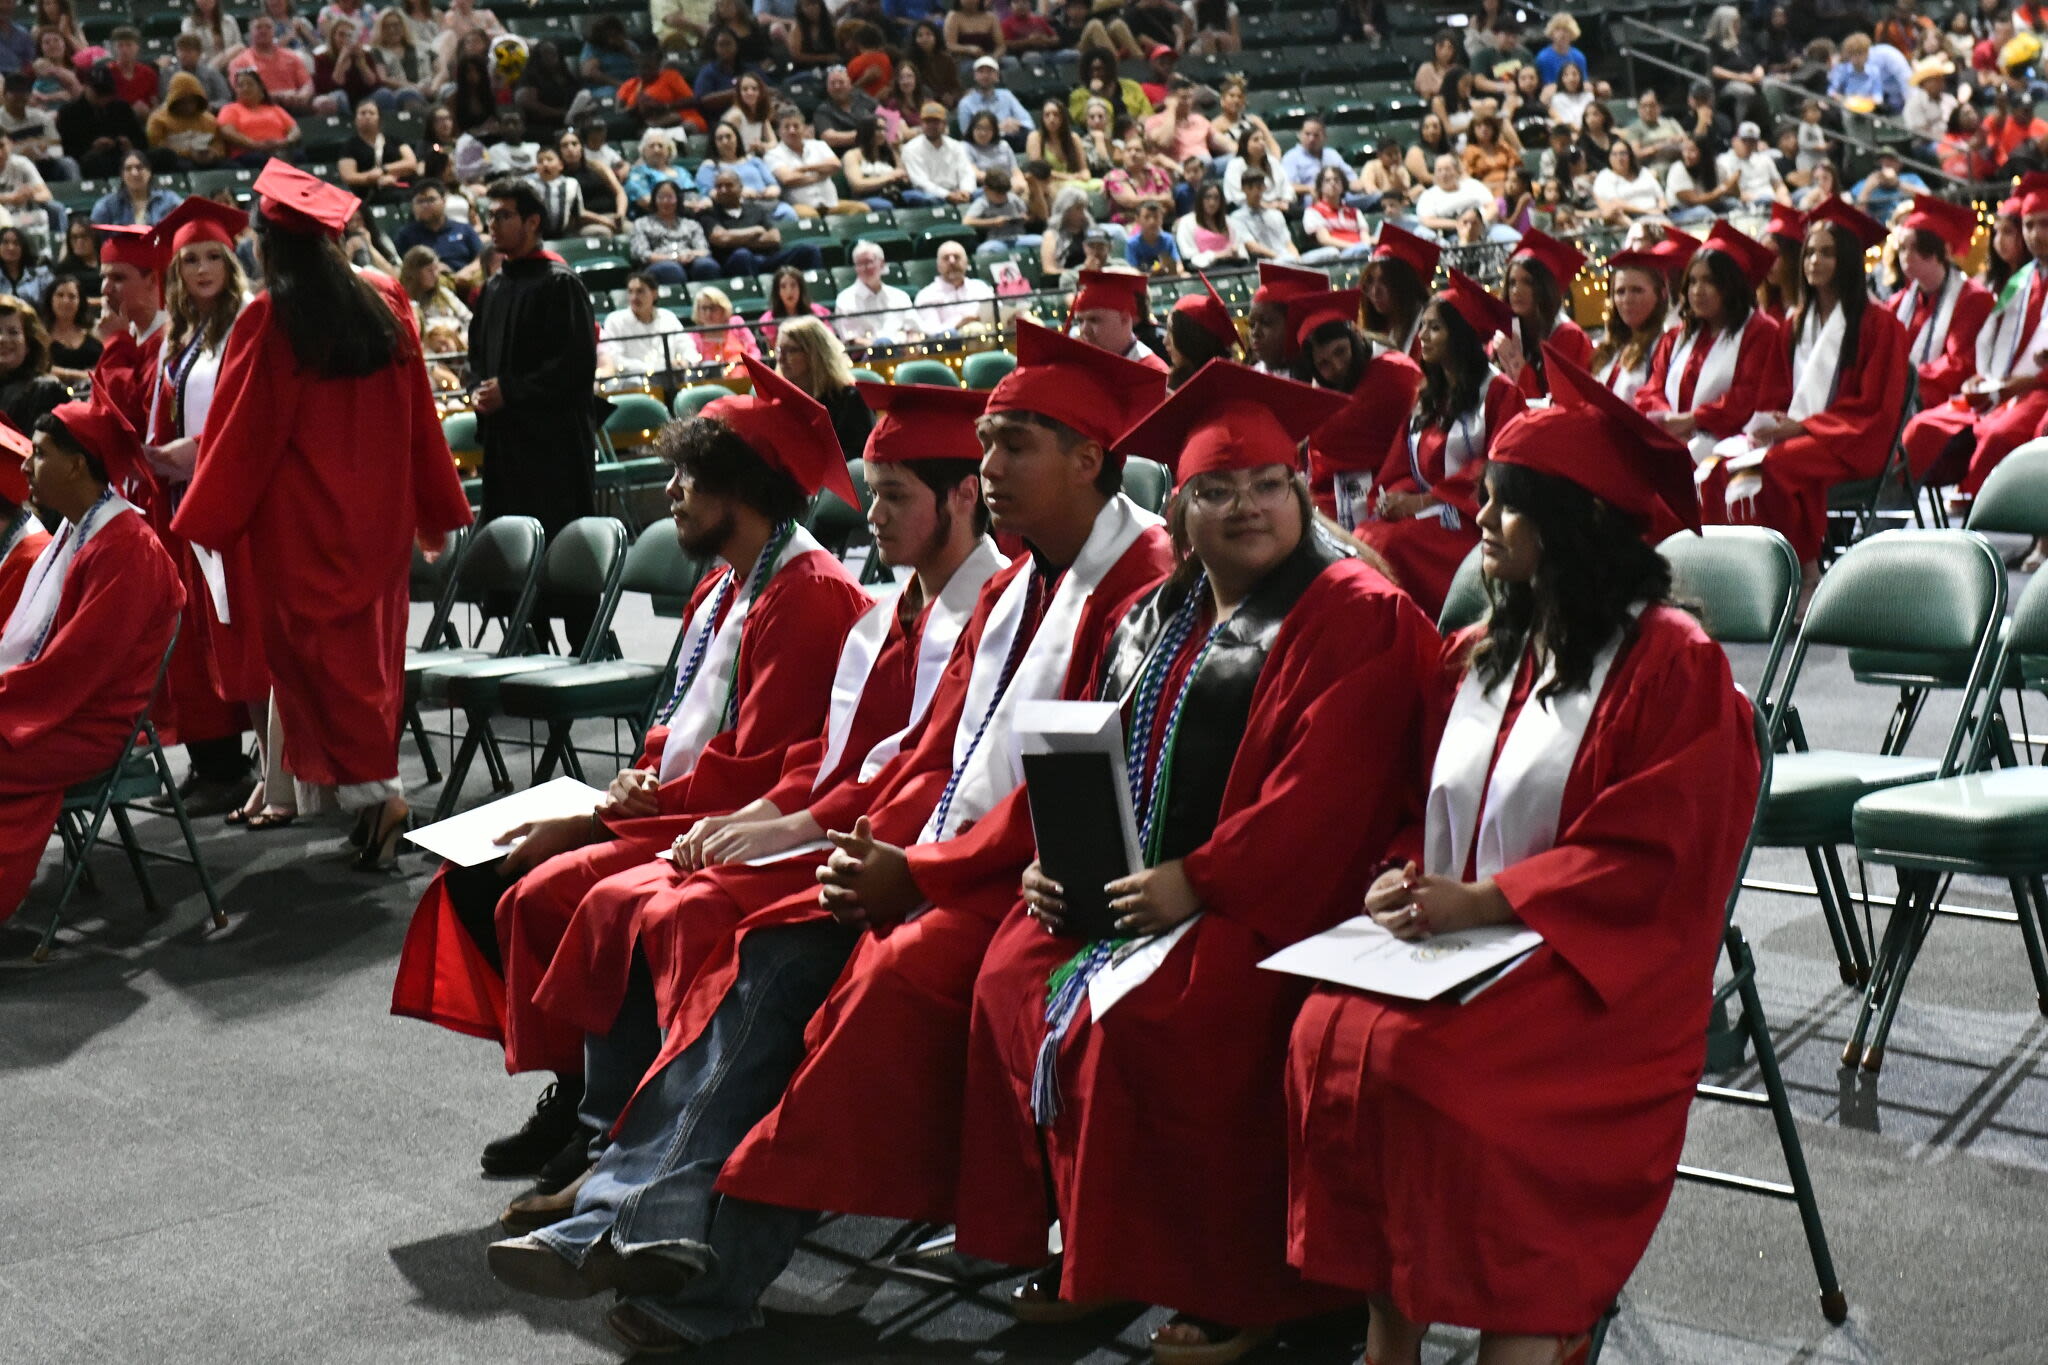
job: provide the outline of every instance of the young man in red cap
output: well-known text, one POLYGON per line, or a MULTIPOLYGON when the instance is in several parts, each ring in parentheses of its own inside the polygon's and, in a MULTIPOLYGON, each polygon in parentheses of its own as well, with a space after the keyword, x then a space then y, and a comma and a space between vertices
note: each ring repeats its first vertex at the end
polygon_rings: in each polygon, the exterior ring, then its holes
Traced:
POLYGON ((982 425, 984 495, 998 530, 1021 536, 1032 552, 989 581, 922 727, 876 777, 867 804, 819 819, 837 847, 819 874, 824 897, 805 892, 763 912, 736 975, 700 978, 568 1221, 493 1250, 493 1273, 529 1291, 579 1298, 613 1286, 632 1294, 608 1320, 635 1347, 716 1339, 760 1322, 756 1299, 786 1263, 814 1208, 950 1222, 965 1041, 974 972, 996 921, 1010 906, 1032 842, 1010 730, 1020 699, 1080 695, 1096 675, 1109 632, 1129 598, 1171 567, 1165 530, 1120 493, 1114 437, 1162 393, 1157 372, 1020 322, 1018 366, 993 389, 982 425))
MULTIPOLYGON (((534 1007, 588 1037, 584 1044, 587 1085, 580 1113, 591 1132, 608 1130, 661 1047, 660 1029, 701 1029, 702 1018, 678 1018, 684 992, 703 974, 692 1001, 714 1010, 738 968, 740 939, 775 918, 757 914, 792 898, 815 919, 815 877, 826 829, 844 809, 865 810, 874 781, 933 702, 985 582, 1008 563, 986 534, 988 515, 979 498, 977 421, 985 394, 928 386, 862 384, 862 395, 879 414, 863 456, 872 497, 868 515, 883 562, 910 575, 855 623, 839 653, 825 725, 812 737, 785 750, 780 773, 765 793, 729 812, 709 808, 654 857, 596 884, 578 903, 533 997, 534 1007)), ((508 1231, 540 1226, 572 1212, 576 1190, 516 1203, 506 1216, 508 1231)))
POLYGON ((834 661, 851 626, 872 604, 839 562, 800 525, 811 495, 827 488, 854 506, 859 504, 825 408, 750 356, 751 395, 719 399, 695 418, 664 427, 657 449, 677 467, 668 489, 680 542, 687 553, 720 562, 693 595, 676 686, 637 763, 614 778, 607 801, 591 816, 541 821, 509 832, 523 841, 502 860, 470 868, 444 867, 418 905, 398 967, 391 1010, 503 1043, 508 1073, 547 1069, 559 1077, 524 1128, 485 1147, 482 1164, 487 1175, 533 1175, 578 1137, 584 1031, 536 1008, 532 999, 581 900, 602 879, 648 862, 701 817, 740 809, 775 785, 789 750, 819 733, 829 711, 834 661))
MULTIPOLYGON (((65 520, 59 535, 45 543, 0 634, 0 921, 18 909, 35 874, 67 788, 109 768, 125 746, 137 715, 150 696, 183 599, 177 573, 141 514, 118 490, 140 474, 141 447, 127 419, 97 395, 92 403, 66 403, 38 421, 31 454, 19 462, 34 502, 65 520)), ((11 440, 5 459, 20 458, 11 440)))
POLYGON ((1313 429, 1306 446, 1309 485, 1318 510, 1350 531, 1368 516, 1370 488, 1398 436, 1408 423, 1421 382, 1421 368, 1402 352, 1375 345, 1356 326, 1362 292, 1354 289, 1299 296, 1287 303, 1292 347, 1301 356, 1299 367, 1320 387, 1348 395, 1349 401, 1338 414, 1313 429))
POLYGON ((1962 390, 1978 373, 1978 338, 1996 303, 1991 291, 1967 277, 1954 261, 1971 246, 1976 227, 1974 209, 1929 195, 1915 195, 1912 208, 1896 232, 1899 262, 1910 284, 1889 303, 1906 329, 1910 357, 1918 378, 1918 413, 1908 422, 1903 440, 1914 479, 1926 478, 1952 440, 1972 426, 1970 406, 1962 390))
POLYGON ((1534 229, 1525 232, 1509 258, 1504 296, 1514 317, 1513 327, 1491 353, 1495 364, 1529 400, 1548 396, 1542 361, 1546 341, 1575 365, 1587 367, 1593 347, 1585 331, 1569 318, 1572 283, 1587 261, 1584 252, 1534 229))
POLYGON ((1258 268, 1258 282, 1247 315, 1247 338, 1254 368, 1262 372, 1296 377, 1293 362, 1297 352, 1293 329, 1289 324, 1287 306, 1292 299, 1329 293, 1330 278, 1322 272, 1262 261, 1258 268))
POLYGON ((1420 731, 1439 650, 1435 627, 1376 567, 1318 533, 1295 456, 1302 438, 1338 417, 1342 396, 1214 361, 1129 431, 1119 447, 1172 465, 1180 486, 1170 514, 1191 552, 1179 570, 1133 606, 1119 628, 1095 696, 1122 699, 1144 871, 1108 885, 1118 935, 1147 945, 1119 962, 1068 923, 1062 889, 1034 863, 983 961, 975 988, 958 1198, 960 1250, 1013 1265, 1044 1266, 1049 1225, 1061 1226, 1062 1254, 1012 1296, 1020 1318, 1070 1321, 1109 1302, 1136 1301, 1178 1310, 1151 1342, 1158 1361, 1221 1360, 1270 1336, 1275 1325, 1340 1306, 1345 1296, 1306 1285, 1286 1263, 1286 1134, 1280 1058, 1307 982, 1256 969, 1274 950, 1347 919, 1395 833, 1421 815, 1420 731), (1338 830, 1325 817, 1338 804, 1348 813, 1338 830))
POLYGON ((1134 326, 1147 307, 1147 278, 1133 272, 1117 270, 1083 270, 1079 277, 1079 288, 1072 305, 1072 335, 1088 345, 1165 373, 1168 367, 1165 361, 1135 335, 1134 326))
POLYGON ((380 276, 358 276, 341 253, 337 237, 360 203, 353 196, 274 159, 257 178, 257 246, 270 288, 250 302, 229 337, 206 426, 205 446, 171 526, 194 546, 226 555, 242 548, 263 567, 252 603, 300 812, 336 808, 359 817, 363 868, 388 867, 409 812, 399 780, 396 743, 403 708, 405 635, 410 613, 407 586, 415 544, 437 554, 447 531, 469 523, 469 508, 444 440, 411 318, 398 286, 380 276))
POLYGON ((1433 1321, 1481 1330, 1480 1359, 1584 1365, 1590 1329, 1631 1275, 1667 1205, 1704 1052, 1705 1028, 1724 915, 1759 788, 1750 706, 1733 684, 1725 654, 1670 597, 1670 572, 1653 548, 1667 533, 1700 525, 1687 449, 1555 353, 1546 363, 1556 404, 1515 419, 1493 447, 1482 514, 1484 569, 1503 608, 1450 643, 1449 721, 1423 752, 1432 772, 1425 813, 1395 840, 1391 865, 1367 890, 1365 911, 1395 939, 1421 941, 1486 924, 1524 924, 1544 940, 1499 983, 1451 1007, 1319 984, 1296 1020, 1287 1063, 1291 1261, 1308 1279, 1369 1295, 1368 1360, 1413 1363, 1433 1321))
POLYGON ((167 261, 163 241, 150 226, 100 224, 100 269, 104 309, 100 332, 104 348, 93 370, 93 392, 105 394, 139 433, 145 429, 157 352, 169 317, 163 306, 162 270, 167 261))
POLYGON ((20 597, 29 572, 50 538, 30 506, 30 492, 23 463, 32 451, 32 440, 9 424, 0 421, 0 521, 6 528, 0 532, 0 622, 10 615, 20 597))

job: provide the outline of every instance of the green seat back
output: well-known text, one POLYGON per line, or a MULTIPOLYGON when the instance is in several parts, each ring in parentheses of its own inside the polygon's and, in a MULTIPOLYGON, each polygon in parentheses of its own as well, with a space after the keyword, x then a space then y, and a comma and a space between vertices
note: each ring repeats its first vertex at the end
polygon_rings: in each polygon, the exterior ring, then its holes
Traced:
POLYGON ((962 388, 960 377, 945 362, 929 359, 913 359, 898 365, 894 373, 894 383, 930 385, 952 388, 962 388))
POLYGON ((1162 463, 1139 457, 1128 457, 1125 462, 1122 477, 1123 492, 1140 506, 1155 514, 1162 513, 1172 490, 1171 474, 1162 463))
POLYGON ((962 362, 961 377, 965 388, 983 391, 991 390, 1006 375, 1016 367, 1016 358, 1009 351, 991 350, 968 355, 962 362))
POLYGON ((1801 577, 1795 553, 1783 536, 1767 528, 1744 526, 1711 526, 1702 537, 1683 532, 1667 539, 1660 548, 1672 570, 1676 600, 1699 607, 1703 626, 1712 638, 1724 644, 1768 644, 1775 641, 1794 601, 1801 577))
POLYGON ((623 591, 642 593, 661 599, 687 599, 706 571, 707 564, 684 551, 673 524, 665 519, 651 524, 641 532, 628 553, 621 580, 623 591))
POLYGON ((884 377, 878 372, 866 367, 855 367, 850 371, 854 380, 875 383, 887 383, 884 377))
POLYGON ((1801 635, 1802 644, 1929 651, 1973 650, 2003 613, 2006 584, 2005 566, 1981 537, 1948 531, 1899 530, 1883 533, 1856 544, 1835 563, 1816 588, 1801 635))
POLYGON ((442 423, 444 438, 451 452, 456 455, 480 453, 481 449, 477 418, 473 412, 459 412, 445 417, 442 423))
POLYGON ((555 534, 547 548, 542 571, 543 591, 553 596, 602 596, 617 573, 627 542, 626 528, 614 517, 588 516, 574 519, 555 534))
POLYGON ((733 397, 734 390, 721 385, 705 384, 690 386, 677 393, 672 404, 673 414, 679 418, 695 417, 707 405, 722 398, 733 397))
POLYGON ((821 490, 814 498, 805 522, 806 528, 821 545, 835 555, 843 557, 849 547, 863 542, 868 533, 865 515, 867 488, 860 461, 849 461, 848 470, 863 506, 853 508, 829 490, 821 490))
POLYGON ((2022 593, 2013 611, 2006 638, 2006 647, 2010 654, 2021 661, 2021 671, 2026 678, 2037 685, 2048 676, 2048 633, 2048 573, 2036 573, 2022 593))
POLYGON ((520 592, 537 570, 546 538, 539 520, 523 516, 500 516, 476 529, 457 569, 460 596, 472 601, 489 592, 520 592))
POLYGON ((1440 633, 1446 636, 1484 621, 1490 613, 1491 603, 1480 564, 1480 550, 1476 545, 1464 558, 1457 569, 1440 611, 1438 623, 1440 633))
POLYGON ((653 440, 670 419, 669 409, 657 399, 644 392, 611 396, 612 410, 605 420, 604 431, 616 448, 623 449, 645 444, 653 440))
POLYGON ((2023 534, 2036 537, 2048 536, 2048 439, 2036 439, 2014 450, 1992 470, 1973 503, 1966 524, 1973 531, 2023 534))

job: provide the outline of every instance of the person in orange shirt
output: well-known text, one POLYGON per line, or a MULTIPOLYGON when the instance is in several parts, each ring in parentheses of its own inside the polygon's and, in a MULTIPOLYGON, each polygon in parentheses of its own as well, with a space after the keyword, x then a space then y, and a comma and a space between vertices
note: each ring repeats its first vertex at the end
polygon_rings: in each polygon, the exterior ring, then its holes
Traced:
POLYGON ((661 50, 652 48, 639 53, 639 73, 620 85, 616 94, 620 107, 632 110, 650 128, 684 126, 699 132, 706 131, 707 124, 698 108, 694 90, 680 72, 663 64, 661 50))

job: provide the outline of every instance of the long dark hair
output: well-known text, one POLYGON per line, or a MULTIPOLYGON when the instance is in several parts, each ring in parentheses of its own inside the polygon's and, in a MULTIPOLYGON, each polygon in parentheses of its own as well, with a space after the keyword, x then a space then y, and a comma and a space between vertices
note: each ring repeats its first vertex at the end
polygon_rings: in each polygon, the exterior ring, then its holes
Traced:
POLYGON ((1535 320, 1517 317, 1525 360, 1534 370, 1539 379, 1545 378, 1541 343, 1552 334, 1563 302, 1563 291, 1552 270, 1533 258, 1512 259, 1508 267, 1509 274, 1519 268, 1527 276, 1535 303, 1535 320))
POLYGON ((1457 309, 1437 299, 1427 305, 1447 332, 1445 365, 1422 362, 1424 380, 1417 406, 1418 414, 1430 425, 1445 427, 1480 404, 1488 375, 1488 363, 1483 340, 1457 309))
POLYGON ((1232 358, 1233 350, 1207 328, 1197 323, 1190 314, 1176 310, 1169 312, 1166 325, 1178 360, 1167 376, 1168 390, 1176 389, 1211 359, 1232 358))
POLYGON ((385 300, 352 269, 336 241, 326 235, 287 231, 266 218, 259 208, 252 216, 266 285, 274 313, 285 332, 299 366, 324 378, 365 376, 392 364, 402 350, 402 335, 397 318, 385 300))
POLYGON ((1724 332, 1733 334, 1745 326, 1755 306, 1755 297, 1747 276, 1731 254, 1708 246, 1698 251, 1687 269, 1687 285, 1680 290, 1680 309, 1686 337, 1695 337, 1704 323, 1694 314, 1690 300, 1689 277, 1694 266, 1704 265, 1712 282, 1722 298, 1724 332))
POLYGON ((1531 637, 1540 638, 1553 666, 1552 680, 1536 694, 1541 700, 1588 687, 1596 657, 1618 631, 1632 628, 1631 608, 1638 603, 1668 604, 1672 581, 1668 564, 1644 539, 1637 520, 1599 500, 1572 481, 1521 466, 1489 462, 1484 475, 1489 496, 1533 522, 1541 545, 1541 563, 1529 583, 1488 582, 1492 608, 1485 635, 1472 654, 1471 665, 1489 690, 1512 676, 1531 637))
POLYGON ((1390 336, 1397 345, 1429 302, 1428 286, 1415 269, 1403 261, 1389 256, 1371 260, 1364 269, 1368 280, 1375 271, 1386 285, 1401 316, 1401 327, 1396 331, 1397 318, 1379 312, 1371 302, 1370 291, 1366 291, 1363 312, 1367 330, 1390 336))
MULTIPOLYGON (((1836 375, 1852 373, 1856 364, 1861 320, 1868 301, 1868 285, 1861 240, 1848 227, 1830 220, 1822 220, 1809 226, 1808 232, 1823 229, 1829 232, 1835 248, 1836 260, 1833 288, 1843 315, 1843 336, 1836 375)), ((1810 322, 1818 326, 1812 315, 1816 299, 1809 289, 1786 333, 1787 355, 1795 353, 1802 334, 1810 322)))
POLYGON ((1779 264, 1758 291, 1763 304, 1778 306, 1788 316, 1804 307, 1805 291, 1801 258, 1802 238, 1793 238, 1774 233, 1769 235, 1769 243, 1779 256, 1779 264))
POLYGON ((808 283, 802 271, 794 266, 786 265, 779 268, 774 274, 770 297, 769 314, 775 317, 799 317, 816 316, 812 311, 813 302, 809 294, 808 283), (799 302, 794 310, 786 309, 782 301, 782 285, 785 279, 795 279, 799 293, 799 302))

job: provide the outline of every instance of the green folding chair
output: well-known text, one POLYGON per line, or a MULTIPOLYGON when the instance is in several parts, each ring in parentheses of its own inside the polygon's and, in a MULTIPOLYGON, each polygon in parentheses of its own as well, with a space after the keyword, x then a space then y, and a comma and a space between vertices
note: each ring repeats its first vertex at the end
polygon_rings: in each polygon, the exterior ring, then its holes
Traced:
POLYGON ((482 450, 476 413, 472 412, 457 412, 442 418, 443 435, 452 455, 459 456, 481 456, 482 450))
POLYGON ((931 385, 956 389, 962 387, 960 375, 944 362, 932 359, 913 359, 899 363, 894 372, 893 382, 897 384, 931 385))
MULTIPOLYGON (((453 625, 457 585, 456 571, 467 543, 470 527, 448 532, 441 554, 431 561, 415 546, 409 575, 408 592, 410 602, 433 604, 418 650, 460 648, 460 638, 453 625)), ((407 724, 422 759, 429 784, 441 780, 438 764, 416 709, 408 708, 407 724)))
POLYGON ((682 389, 672 401, 671 408, 676 418, 687 418, 699 415, 703 408, 716 401, 734 396, 734 389, 718 384, 698 384, 682 389))
POLYGON ((1767 717, 1771 711, 1771 694, 1790 639, 1802 576, 1795 552, 1782 535, 1768 528, 1749 526, 1708 526, 1700 536, 1684 532, 1665 539, 1659 549, 1672 570, 1674 599, 1697 610, 1704 630, 1719 643, 1766 646, 1766 659, 1754 693, 1756 705, 1767 717))
POLYGON ((967 355, 962 362, 960 379, 965 388, 980 391, 992 390, 1001 379, 1017 366, 1016 358, 1011 352, 1004 350, 988 350, 967 355))
POLYGON ((1959 770, 1972 722, 1972 706, 1962 707, 1939 760, 1896 753, 1808 749, 1793 699, 1802 666, 1815 645, 1852 649, 1883 646, 1938 653, 1968 652, 1973 659, 1966 686, 1970 697, 1986 684, 2006 599, 2005 567, 1983 538, 1967 532, 1902 530, 1880 533, 1846 550, 1816 589, 1785 672, 1781 695, 1772 715, 1774 746, 1779 750, 1759 837, 1760 847, 1800 849, 1806 854, 1845 984, 1877 986, 1836 848, 1855 841, 1850 817, 1857 801, 1881 789, 1953 775, 1959 770))
POLYGON ((1172 492, 1172 476, 1163 464, 1140 457, 1126 457, 1122 474, 1122 491, 1144 509, 1155 514, 1161 514, 1172 492))
POLYGON ((195 869, 215 928, 224 928, 227 921, 150 714, 161 689, 177 635, 176 628, 159 661, 149 696, 129 728, 118 759, 102 775, 73 786, 64 794, 55 828, 64 848, 68 870, 32 959, 39 964, 47 961, 67 906, 82 881, 89 876, 87 860, 106 820, 112 816, 126 858, 141 890, 146 913, 155 918, 164 912, 146 870, 145 859, 181 863, 195 869), (145 848, 136 837, 129 812, 157 813, 141 803, 167 798, 187 851, 183 855, 145 848))
POLYGON ((850 371, 854 380, 875 383, 884 383, 889 382, 878 372, 868 367, 855 367, 850 371))
MULTIPOLYGON (((535 773, 535 782, 548 781, 559 762, 571 776, 583 781, 586 775, 573 739, 577 721, 610 720, 629 724, 635 751, 673 685, 686 629, 680 624, 665 661, 660 664, 618 658, 572 665, 505 678, 498 688, 499 714, 546 725, 548 737, 535 773)), ((671 524, 659 521, 642 531, 625 558, 619 592, 647 594, 659 615, 667 603, 677 603, 676 614, 684 615, 688 599, 710 566, 686 554, 671 524)))
MULTIPOLYGON (((1842 1060, 1852 1066, 1874 1014, 1876 1025, 1860 1058, 1864 1071, 1876 1072, 1911 969, 1937 914, 1940 894, 1957 874, 2004 879, 2011 890, 2041 1012, 2048 1015, 2048 961, 2043 955, 2048 936, 2048 772, 2036 764, 1990 769, 1992 725, 1987 703, 1967 760, 1958 771, 1945 771, 1939 779, 1873 793, 1857 802, 1851 819, 1859 857, 1895 868, 1899 884, 1874 975, 1842 1060)), ((2031 580, 2019 599, 1991 678, 2015 677, 2022 686, 2048 694, 2048 574, 2031 580)))
POLYGON ((1456 632, 1482 622, 1490 614, 1491 600, 1484 581, 1479 547, 1474 546, 1463 559, 1455 572, 1437 622, 1440 634, 1447 637, 1456 632))
POLYGON ((581 517, 570 522, 552 537, 542 564, 537 593, 553 601, 590 602, 593 620, 576 654, 504 653, 492 658, 445 663, 426 669, 420 677, 420 700, 445 704, 464 713, 467 728, 437 802, 436 821, 452 815, 470 766, 481 750, 496 792, 512 790, 511 774, 491 725, 499 710, 499 692, 506 678, 591 662, 619 653, 609 628, 618 604, 628 536, 622 523, 609 517, 581 517))
POLYGON ((866 523, 867 487, 859 460, 848 461, 848 470, 861 503, 859 507, 851 506, 829 490, 822 489, 813 497, 804 525, 822 547, 844 560, 850 551, 870 543, 870 533, 866 523))
POLYGON ((1912 481, 1902 439, 1905 425, 1918 409, 1918 372, 1908 364, 1906 391, 1885 463, 1876 477, 1837 484, 1828 491, 1826 502, 1827 535, 1823 547, 1823 567, 1839 548, 1866 538, 1881 517, 1880 505, 1889 492, 1911 514, 1915 499, 1912 481))
POLYGON ((644 453, 634 458, 622 458, 622 452, 646 450, 672 418, 668 407, 648 393, 627 393, 608 396, 611 409, 599 432, 599 457, 595 471, 595 491, 606 507, 623 521, 627 519, 629 493, 667 482, 669 467, 665 460, 644 453))

